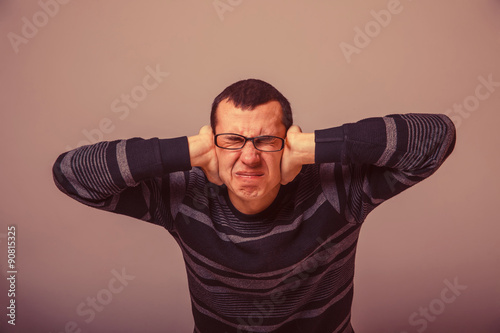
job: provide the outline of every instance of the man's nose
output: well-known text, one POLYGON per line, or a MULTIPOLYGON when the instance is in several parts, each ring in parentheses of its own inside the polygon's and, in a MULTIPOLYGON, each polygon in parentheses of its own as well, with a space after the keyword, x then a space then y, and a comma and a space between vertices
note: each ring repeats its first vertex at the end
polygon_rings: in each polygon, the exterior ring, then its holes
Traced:
POLYGON ((255 148, 255 147, 251 141, 247 141, 245 145, 241 150, 241 153, 240 158, 242 162, 250 166, 252 166, 256 165, 260 163, 260 151, 255 148))

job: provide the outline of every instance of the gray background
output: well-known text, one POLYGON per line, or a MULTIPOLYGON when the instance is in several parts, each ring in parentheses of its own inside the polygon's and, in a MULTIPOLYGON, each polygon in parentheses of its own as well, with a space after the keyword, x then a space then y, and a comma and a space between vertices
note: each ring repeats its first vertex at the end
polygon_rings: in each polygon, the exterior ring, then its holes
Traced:
MULTIPOLYGON (((6 277, 6 226, 17 225, 17 326, 5 325, 5 310, 0 310, 1 332, 63 332, 66 324, 73 321, 82 332, 191 332, 193 327, 183 261, 177 246, 165 229, 136 220, 88 208, 62 195, 53 184, 50 168, 59 154, 85 140, 109 140, 134 137, 172 137, 195 134, 207 121, 212 100, 225 86, 240 79, 252 77, 269 81, 289 98, 295 113, 295 122, 306 132, 391 113, 449 113, 457 124, 458 140, 454 153, 434 176, 379 207, 367 218, 359 240, 352 321, 357 332, 500 332, 500 264, 498 202, 499 196, 498 123, 500 119, 500 87, 480 89, 482 100, 474 98, 481 77, 500 83, 500 2, 495 0, 463 1, 402 0, 384 28, 375 22, 374 14, 386 9, 395 1, 223 1, 230 9, 219 15, 212 1, 72 1, 48 8, 49 16, 38 1, 0 1, 0 141, 2 190, 0 196, 0 253, 1 275, 6 277), (114 269, 135 277, 88 322, 75 311, 88 297, 107 296, 114 269), (148 67, 170 73, 150 92, 141 88, 148 67), (468 286, 448 305, 441 300, 446 280, 468 286), (134 92, 141 100, 127 113, 115 112, 122 95, 134 92), (341 45, 363 45, 350 57, 344 56, 341 45), (355 40, 357 29, 370 29, 370 41, 355 40), (437 315, 425 321, 418 311, 430 307, 437 315), (451 108, 465 102, 471 110, 461 114, 451 108), (409 321, 414 312, 419 324, 409 321), (36 22, 35 30, 23 27, 36 22)), ((8 294, 4 277, 0 282, 0 309, 5 309, 8 294)))

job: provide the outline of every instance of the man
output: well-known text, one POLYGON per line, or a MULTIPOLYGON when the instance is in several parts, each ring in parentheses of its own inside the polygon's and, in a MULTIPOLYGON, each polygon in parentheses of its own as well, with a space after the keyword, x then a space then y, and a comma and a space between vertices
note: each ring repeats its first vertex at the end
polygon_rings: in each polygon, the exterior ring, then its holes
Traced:
POLYGON ((368 213, 379 204, 431 175, 451 153, 455 144, 455 129, 450 119, 443 115, 421 114, 393 115, 368 119, 312 133, 302 133, 297 126, 293 126, 290 105, 285 97, 269 84, 259 80, 250 79, 234 83, 215 98, 212 108, 211 127, 205 125, 196 136, 167 139, 133 139, 99 143, 78 148, 60 155, 53 168, 55 183, 66 194, 87 205, 151 222, 166 228, 179 244, 185 261, 195 323, 194 332, 301 332, 353 332, 350 315, 353 293, 354 258, 360 228, 368 213))

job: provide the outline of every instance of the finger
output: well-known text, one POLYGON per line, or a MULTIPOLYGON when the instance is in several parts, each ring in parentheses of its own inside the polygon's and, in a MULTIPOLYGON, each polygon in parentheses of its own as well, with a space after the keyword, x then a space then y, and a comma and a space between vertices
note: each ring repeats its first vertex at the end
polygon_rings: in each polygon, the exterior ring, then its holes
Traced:
POLYGON ((289 177, 287 175, 283 175, 283 173, 281 179, 280 183, 283 185, 285 185, 290 182, 289 177))
POLYGON ((223 184, 223 183, 218 173, 219 172, 213 172, 208 174, 207 173, 207 177, 209 181, 219 186, 223 184))
POLYGON ((212 133, 212 129, 210 125, 206 125, 204 126, 200 129, 199 134, 207 134, 212 133))
POLYGON ((288 133, 302 133, 302 131, 300 127, 296 125, 293 125, 289 128, 288 133))
POLYGON ((217 177, 213 177, 212 181, 211 182, 215 184, 220 186, 224 184, 223 183, 219 176, 217 174, 217 177))

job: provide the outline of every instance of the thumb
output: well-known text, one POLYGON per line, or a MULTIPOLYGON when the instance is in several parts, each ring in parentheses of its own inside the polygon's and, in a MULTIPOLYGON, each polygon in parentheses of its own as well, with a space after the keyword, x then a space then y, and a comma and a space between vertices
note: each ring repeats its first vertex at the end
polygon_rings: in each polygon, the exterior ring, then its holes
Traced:
POLYGON ((293 125, 288 129, 287 134, 290 133, 302 133, 302 131, 300 127, 296 125, 293 125))
POLYGON ((213 134, 212 129, 213 128, 209 125, 206 125, 204 126, 200 129, 199 134, 213 134))

